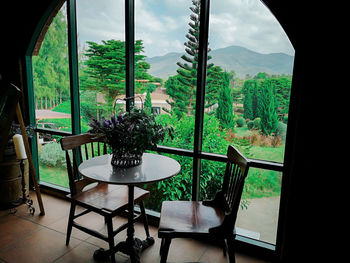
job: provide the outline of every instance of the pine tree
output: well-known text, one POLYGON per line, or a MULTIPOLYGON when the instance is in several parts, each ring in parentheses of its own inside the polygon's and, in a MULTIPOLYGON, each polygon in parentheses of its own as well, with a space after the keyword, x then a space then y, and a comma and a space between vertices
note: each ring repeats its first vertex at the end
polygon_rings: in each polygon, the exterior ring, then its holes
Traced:
MULTIPOLYGON (((191 11, 188 34, 185 35, 188 41, 184 43, 186 54, 182 55, 181 58, 183 62, 177 62, 178 67, 177 71, 177 75, 170 78, 168 80, 165 84, 167 91, 171 98, 169 102, 172 107, 172 109, 179 118, 186 113, 187 116, 192 115, 195 108, 196 91, 197 81, 197 68, 198 64, 199 42, 200 8, 200 0, 192 0, 192 5, 190 8, 191 11)), ((205 95, 206 101, 206 107, 209 107, 213 105, 217 102, 218 87, 221 87, 215 81, 216 76, 214 71, 210 71, 214 64, 207 64, 207 90, 205 95), (208 84, 212 82, 212 86, 208 84)), ((208 60, 211 58, 209 55, 208 60)))
POLYGON ((152 104, 150 92, 150 89, 147 89, 147 92, 144 104, 144 109, 145 111, 149 116, 152 112, 152 104))
POLYGON ((253 94, 257 94, 253 91, 257 88, 257 81, 255 80, 248 80, 246 81, 245 81, 243 86, 242 91, 244 95, 243 103, 244 111, 244 118, 253 120, 255 116, 254 112, 255 112, 254 106, 255 108, 256 106, 256 99, 253 94))
POLYGON ((261 83, 261 90, 259 102, 259 107, 261 107, 261 126, 262 132, 266 135, 271 135, 275 133, 276 133, 278 126, 278 118, 276 102, 276 94, 275 88, 270 80, 267 80, 261 83))
POLYGON ((216 113, 218 119, 222 128, 231 129, 233 130, 234 126, 233 104, 233 98, 231 93, 230 84, 230 75, 226 72, 224 72, 223 76, 223 80, 221 86, 219 94, 218 107, 216 113))

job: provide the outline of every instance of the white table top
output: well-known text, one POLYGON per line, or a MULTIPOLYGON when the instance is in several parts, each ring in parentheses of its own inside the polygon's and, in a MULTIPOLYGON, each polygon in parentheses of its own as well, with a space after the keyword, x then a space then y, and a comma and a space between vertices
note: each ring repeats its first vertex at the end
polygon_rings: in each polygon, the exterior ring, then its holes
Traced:
POLYGON ((112 155, 106 155, 95 157, 85 161, 79 165, 78 169, 81 174, 86 177, 98 181, 113 184, 134 185, 155 182, 167 179, 179 173, 181 168, 180 164, 175 160, 169 157, 150 153, 144 153, 142 159, 142 163, 138 166, 127 168, 122 168, 116 167, 111 164, 112 155))

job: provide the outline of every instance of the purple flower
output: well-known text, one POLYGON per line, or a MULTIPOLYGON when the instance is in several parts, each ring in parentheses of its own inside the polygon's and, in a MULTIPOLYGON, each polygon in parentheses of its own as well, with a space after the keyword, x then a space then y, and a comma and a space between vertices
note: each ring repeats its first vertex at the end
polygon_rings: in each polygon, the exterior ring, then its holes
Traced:
POLYGON ((118 124, 119 123, 120 123, 124 121, 124 119, 123 115, 119 114, 117 117, 118 124))
POLYGON ((110 120, 108 120, 103 117, 103 127, 106 128, 111 128, 112 125, 112 121, 110 120))
POLYGON ((94 119, 93 118, 89 125, 91 127, 95 129, 100 127, 100 124, 98 120, 94 119))
POLYGON ((117 123, 117 121, 114 115, 113 116, 112 114, 111 119, 112 124, 116 125, 117 123))

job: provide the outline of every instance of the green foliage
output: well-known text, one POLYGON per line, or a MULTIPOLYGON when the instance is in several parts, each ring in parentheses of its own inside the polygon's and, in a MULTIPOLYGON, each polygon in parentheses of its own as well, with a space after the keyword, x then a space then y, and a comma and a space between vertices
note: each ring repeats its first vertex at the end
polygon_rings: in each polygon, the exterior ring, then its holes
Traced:
MULTIPOLYGON (((88 42, 88 48, 85 54, 87 59, 83 68, 84 73, 80 85, 82 90, 91 90, 103 94, 108 105, 112 105, 116 97, 121 94, 124 94, 125 90, 125 42, 118 40, 108 40, 106 41, 102 41, 102 44, 98 44, 94 42, 88 42)), ((152 77, 146 72, 151 66, 145 62, 145 56, 141 54, 143 51, 143 44, 141 40, 137 40, 135 43, 135 79, 149 79, 152 77)))
POLYGON ((89 132, 104 136, 107 144, 112 148, 114 154, 121 156, 126 153, 139 155, 143 153, 147 150, 154 150, 159 142, 163 141, 167 133, 172 138, 172 130, 170 127, 157 124, 153 115, 149 115, 144 111, 140 109, 134 108, 130 112, 126 112, 117 116, 118 117, 112 116, 110 120, 103 118, 102 121, 93 120, 89 125, 91 129, 89 132))
POLYGON ((261 131, 266 135, 270 135, 276 133, 278 125, 277 105, 276 104, 275 100, 276 96, 276 91, 274 87, 272 82, 269 80, 267 80, 262 83, 261 88, 261 93, 259 99, 259 106, 261 109, 261 131))
POLYGON ((284 122, 279 122, 278 125, 277 131, 277 135, 281 137, 284 142, 286 138, 287 128, 287 124, 283 123, 284 122))
MULTIPOLYGON (((181 62, 177 62, 178 69, 177 70, 177 75, 171 77, 166 81, 165 85, 168 95, 172 98, 167 102, 171 105, 173 113, 180 119, 184 115, 193 115, 195 108, 196 96, 197 76, 199 45, 199 23, 200 1, 196 0, 192 0, 192 5, 190 9, 192 12, 190 16, 189 29, 188 34, 185 35, 188 41, 184 43, 186 54, 181 56, 181 62)), ((212 64, 207 64, 207 82, 205 96, 205 107, 209 108, 218 102, 218 92, 223 82, 224 73, 221 68, 212 64)), ((210 60, 211 56, 208 56, 208 60, 210 60)))
POLYGON ((270 78, 268 74, 260 73, 253 79, 245 81, 242 90, 244 97, 243 103, 244 105, 244 117, 248 119, 253 119, 260 118, 261 120, 260 125, 254 127, 260 130, 266 135, 270 135, 276 133, 278 125, 278 114, 284 114, 288 113, 290 91, 291 85, 291 80, 284 77, 270 78))
POLYGON ((248 120, 247 126, 249 130, 252 130, 254 127, 254 121, 250 120, 249 122, 248 120))
MULTIPOLYGON (((160 182, 157 184, 150 184, 145 187, 153 192, 147 201, 147 206, 158 211, 160 208, 161 202, 165 200, 191 200, 192 174, 193 167, 192 158, 182 156, 172 155, 171 157, 177 160, 181 166, 181 173, 168 180, 160 182)), ((160 115, 157 118, 157 122, 163 123, 174 124, 174 139, 166 142, 165 145, 170 146, 175 146, 181 148, 188 148, 189 145, 193 145, 194 123, 194 116, 183 117, 179 121, 176 116, 160 115)), ((225 139, 226 135, 225 133, 220 131, 220 124, 215 116, 206 114, 204 120, 204 137, 206 138, 203 143, 203 151, 210 152, 226 152, 228 143, 225 139)), ((206 161, 203 160, 202 165, 202 175, 200 185, 200 189, 202 197, 203 198, 213 197, 218 189, 221 183, 223 171, 222 168, 222 163, 206 161)))
POLYGON ((218 107, 216 111, 216 115, 218 119, 220 122, 221 127, 228 129, 232 129, 233 131, 234 125, 233 104, 233 98, 231 92, 230 85, 229 87, 230 81, 229 74, 226 72, 224 72, 222 80, 222 84, 220 90, 219 98, 218 103, 218 107))
POLYGON ((36 108, 44 109, 50 108, 63 101, 69 98, 69 82, 68 59, 67 25, 66 20, 62 12, 60 10, 53 20, 46 34, 41 46, 38 56, 33 56, 33 76, 35 91, 36 108))
POLYGON ((257 198, 275 196, 280 194, 281 188, 281 176, 279 172, 269 170, 265 170, 254 168, 250 168, 245 184, 244 190, 242 198, 257 198))
POLYGON ((39 158, 40 164, 43 165, 50 167, 65 166, 66 164, 65 154, 61 147, 59 143, 54 142, 44 145, 40 153, 39 158))
POLYGON ((257 117, 258 118, 255 118, 253 122, 254 122, 254 128, 258 130, 261 130, 261 118, 257 117))
POLYGON ((243 104, 244 110, 244 118, 247 119, 254 119, 258 113, 257 112, 257 92, 258 82, 255 80, 247 80, 246 82, 245 80, 242 90, 242 92, 244 96, 243 104))
POLYGON ((147 114, 150 115, 152 110, 152 104, 150 92, 148 89, 144 104, 144 109, 147 114))
POLYGON ((176 79, 173 80, 177 85, 166 84, 168 93, 172 98, 171 104, 172 108, 176 108, 176 115, 180 117, 180 119, 182 115, 192 115, 195 108, 195 100, 197 77, 198 54, 199 40, 199 23, 200 1, 192 0, 193 6, 189 7, 192 12, 190 16, 191 22, 188 23, 190 27, 188 33, 185 37, 189 40, 184 43, 185 47, 186 54, 182 55, 181 58, 183 62, 177 62, 178 67, 176 79))
POLYGON ((246 122, 244 118, 238 118, 236 122, 238 127, 243 127, 244 126, 246 122))

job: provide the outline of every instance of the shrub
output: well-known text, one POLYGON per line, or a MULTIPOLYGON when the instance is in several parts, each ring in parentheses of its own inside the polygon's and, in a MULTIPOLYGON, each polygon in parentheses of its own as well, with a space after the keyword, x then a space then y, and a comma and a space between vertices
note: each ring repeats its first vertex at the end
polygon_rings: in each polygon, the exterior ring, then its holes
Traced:
POLYGON ((278 135, 283 139, 281 140, 285 141, 287 129, 287 125, 285 123, 281 122, 279 122, 278 125, 277 131, 277 135, 278 135))
MULTIPOLYGON (((178 175, 166 180, 162 181, 157 184, 148 184, 144 187, 152 193, 145 203, 147 208, 159 211, 162 201, 169 200, 190 200, 191 197, 193 165, 192 158, 184 156, 169 155, 180 163, 181 167, 181 171, 178 175)), ((173 126, 174 130, 174 139, 166 142, 162 145, 186 148, 193 144, 193 136, 195 120, 193 116, 182 117, 179 121, 176 116, 166 115, 158 115, 157 122, 162 123, 166 123, 173 126)), ((225 139, 227 135, 225 131, 220 131, 220 121, 213 115, 209 115, 205 114, 204 119, 204 126, 203 137, 205 138, 203 142, 203 151, 217 153, 226 153, 228 143, 225 139)), ((202 199, 209 199, 213 198, 221 185, 222 175, 224 171, 224 164, 217 162, 203 160, 201 167, 201 175, 200 190, 202 199)))
POLYGON ((253 122, 254 122, 254 128, 258 130, 261 130, 261 118, 257 117, 258 118, 255 118, 253 122))
POLYGON ((247 124, 248 129, 251 130, 254 128, 254 121, 249 121, 247 124))
POLYGON ((65 153, 64 152, 61 148, 60 144, 55 142, 53 142, 43 146, 39 157, 40 164, 51 167, 64 166, 66 165, 65 153))
POLYGON ((237 121, 237 126, 239 127, 243 127, 246 122, 244 118, 238 118, 237 121))
POLYGON ((275 148, 281 145, 282 143, 282 138, 280 136, 276 135, 274 136, 270 136, 272 137, 271 140, 271 146, 275 148))

